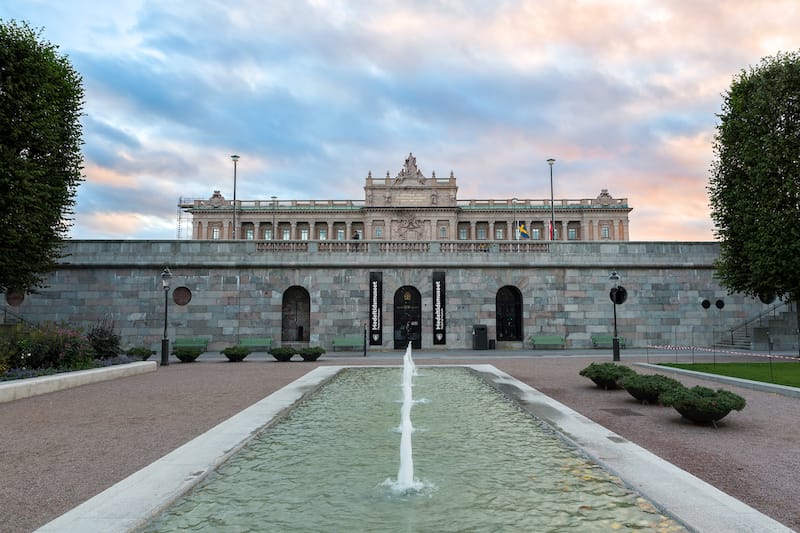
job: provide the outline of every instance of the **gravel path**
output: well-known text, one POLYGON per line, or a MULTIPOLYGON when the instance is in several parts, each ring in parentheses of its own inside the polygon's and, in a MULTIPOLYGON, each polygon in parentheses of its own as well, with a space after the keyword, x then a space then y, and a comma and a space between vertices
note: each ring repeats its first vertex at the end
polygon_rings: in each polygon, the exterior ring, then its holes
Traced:
MULTIPOLYGON (((365 358, 327 355, 315 363, 280 363, 257 356, 238 364, 212 359, 190 364, 171 364, 152 373, 74 388, 0 405, 0 530, 9 532, 32 531, 309 371, 317 364, 401 364, 402 353, 365 358)), ((491 364, 737 498, 795 530, 800 529, 800 506, 796 503, 800 480, 800 399, 724 385, 747 399, 747 407, 726 417, 717 428, 688 424, 671 408, 640 405, 624 391, 601 391, 577 372, 592 361, 609 361, 609 355, 543 357, 537 355, 504 357, 493 351, 484 357, 449 352, 445 356, 418 354, 417 364, 491 364)), ((721 385, 680 376, 685 385, 703 384, 715 388, 721 385)), ((646 357, 626 352, 622 363, 628 364, 646 357)), ((651 372, 637 367, 639 373, 651 372)))

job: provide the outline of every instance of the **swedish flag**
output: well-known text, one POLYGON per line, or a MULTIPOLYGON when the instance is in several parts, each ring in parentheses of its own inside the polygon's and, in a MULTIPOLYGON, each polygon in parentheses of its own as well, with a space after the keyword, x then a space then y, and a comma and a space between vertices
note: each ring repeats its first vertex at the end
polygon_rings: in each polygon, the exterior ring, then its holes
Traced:
POLYGON ((530 236, 523 222, 519 222, 518 229, 520 237, 524 239, 528 239, 531 237, 530 236))

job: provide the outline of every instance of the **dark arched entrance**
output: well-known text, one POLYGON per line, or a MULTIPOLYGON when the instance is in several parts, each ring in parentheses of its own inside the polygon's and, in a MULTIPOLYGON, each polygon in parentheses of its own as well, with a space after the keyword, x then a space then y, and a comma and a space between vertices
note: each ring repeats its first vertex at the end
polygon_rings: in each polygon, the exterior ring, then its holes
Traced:
POLYGON ((307 290, 299 286, 293 286, 286 290, 283 295, 282 308, 281 343, 294 342, 308 342, 310 333, 310 298, 307 290))
POLYGON ((403 286, 395 292, 394 299, 394 349, 405 349, 410 341, 413 349, 421 349, 421 296, 418 290, 412 286, 403 286))
POLYGON ((523 340, 522 320, 522 295, 518 288, 511 286, 504 286, 498 290, 496 297, 496 328, 498 341, 519 341, 523 340))

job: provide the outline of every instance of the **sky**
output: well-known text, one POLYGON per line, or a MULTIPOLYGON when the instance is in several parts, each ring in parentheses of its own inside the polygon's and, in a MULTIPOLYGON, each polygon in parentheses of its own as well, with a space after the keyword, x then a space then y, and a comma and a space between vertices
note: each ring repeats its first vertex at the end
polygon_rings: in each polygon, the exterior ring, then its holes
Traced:
POLYGON ((229 200, 233 195, 233 153, 241 156, 237 168, 237 199, 363 199, 366 174, 396 176, 411 151, 424 175, 456 176, 460 199, 547 199, 550 195, 550 158, 554 158, 553 185, 555 198, 595 198, 603 188, 631 205, 630 239, 637 241, 714 241, 707 189, 715 131, 723 97, 737 74, 758 64, 763 57, 800 49, 800 3, 796 0, 351 0, 69 0, 4 0, 0 5, 0 20, 26 21, 65 54, 82 77, 85 90, 83 126, 85 180, 78 188, 71 239, 187 239, 186 223, 178 232, 179 199, 207 199, 217 189, 229 200))

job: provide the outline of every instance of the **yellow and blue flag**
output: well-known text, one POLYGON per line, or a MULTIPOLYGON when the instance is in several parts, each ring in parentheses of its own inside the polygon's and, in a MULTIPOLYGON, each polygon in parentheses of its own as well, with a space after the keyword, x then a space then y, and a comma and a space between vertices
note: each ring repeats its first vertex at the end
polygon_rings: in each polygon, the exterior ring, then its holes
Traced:
POLYGON ((529 239, 530 237, 529 233, 525 226, 524 222, 520 222, 518 226, 518 229, 520 237, 524 239, 529 239))

